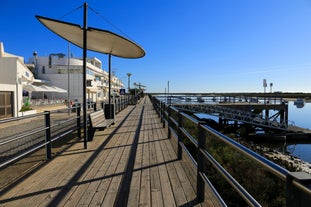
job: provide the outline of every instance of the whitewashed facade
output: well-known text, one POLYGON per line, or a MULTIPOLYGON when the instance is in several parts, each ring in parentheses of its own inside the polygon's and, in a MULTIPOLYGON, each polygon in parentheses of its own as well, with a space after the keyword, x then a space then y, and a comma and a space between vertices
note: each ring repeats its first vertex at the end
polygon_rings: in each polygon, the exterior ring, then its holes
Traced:
POLYGON ((34 81, 34 77, 32 72, 28 69, 35 66, 29 65, 24 64, 24 58, 22 57, 11 54, 4 51, 4 47, 2 42, 0 42, 0 74, 1 72, 0 79, 0 118, 12 117, 13 116, 18 116, 19 112, 23 105, 23 86, 29 84, 30 84, 34 81))
MULTIPOLYGON (((83 101, 83 60, 79 58, 69 58, 60 52, 56 54, 50 54, 49 56, 41 57, 36 55, 28 61, 35 64, 35 73, 38 79, 44 80, 58 87, 69 91, 69 93, 46 93, 47 98, 52 98, 62 99, 81 102, 83 101)), ((102 69, 102 62, 96 58, 88 58, 87 61, 87 100, 96 102, 97 101, 104 101, 108 99, 108 90, 109 86, 108 83, 109 78, 108 73, 102 69)), ((120 79, 113 75, 111 75, 111 90, 117 92, 124 87, 123 83, 120 79)), ((35 95, 33 92, 33 96, 35 95)))

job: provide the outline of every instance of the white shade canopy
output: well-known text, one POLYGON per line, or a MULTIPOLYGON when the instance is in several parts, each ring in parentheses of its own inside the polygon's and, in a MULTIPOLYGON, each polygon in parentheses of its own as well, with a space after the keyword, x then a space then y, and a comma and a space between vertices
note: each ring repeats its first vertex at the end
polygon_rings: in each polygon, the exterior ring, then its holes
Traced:
POLYGON ((23 85, 23 89, 27 91, 42 92, 50 92, 63 93, 67 93, 67 90, 63 89, 53 85, 47 86, 49 85, 34 85, 31 84, 27 85, 23 85))
MULTIPOLYGON (((101 53, 114 55, 115 56, 125 58, 140 58, 145 56, 145 52, 140 46, 133 42, 123 37, 109 31, 95 28, 87 27, 87 50, 89 50, 101 53)), ((44 25, 49 29, 61 37, 65 39, 78 47, 83 48, 83 28, 79 25, 61 21, 40 16, 36 15, 36 18, 44 25)))

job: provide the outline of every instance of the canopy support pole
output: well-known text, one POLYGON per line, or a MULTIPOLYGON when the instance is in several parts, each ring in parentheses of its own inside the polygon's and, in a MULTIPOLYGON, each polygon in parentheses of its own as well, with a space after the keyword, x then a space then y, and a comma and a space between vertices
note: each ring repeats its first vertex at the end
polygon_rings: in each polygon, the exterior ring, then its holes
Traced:
POLYGON ((83 118, 84 144, 84 148, 87 149, 87 141, 88 139, 87 134, 88 136, 87 129, 87 114, 86 89, 86 65, 87 47, 87 8, 88 6, 86 2, 84 4, 84 16, 83 35, 83 118))
POLYGON ((111 54, 108 54, 108 60, 109 76, 109 90, 108 94, 109 98, 109 117, 111 120, 112 115, 112 111, 111 100, 111 54))

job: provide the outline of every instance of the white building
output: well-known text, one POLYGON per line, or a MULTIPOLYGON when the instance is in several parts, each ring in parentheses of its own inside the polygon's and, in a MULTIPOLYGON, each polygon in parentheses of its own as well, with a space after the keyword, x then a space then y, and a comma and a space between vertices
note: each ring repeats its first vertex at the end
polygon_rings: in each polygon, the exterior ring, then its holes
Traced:
POLYGON ((0 73, 1 71, 0 80, 0 118, 4 118, 8 117, 17 116, 19 111, 23 105, 23 89, 24 85, 27 85, 33 83, 34 79, 33 73, 28 69, 35 66, 29 65, 24 64, 24 58, 22 57, 11 54, 4 51, 4 47, 2 42, 0 42, 0 73))
MULTIPOLYGON (((51 54, 45 57, 41 57, 36 54, 29 62, 35 64, 35 74, 36 78, 46 81, 47 83, 69 91, 69 93, 47 93, 45 97, 50 98, 64 99, 74 101, 83 102, 83 62, 82 58, 69 58, 60 52, 56 54, 51 54)), ((108 99, 109 80, 109 76, 107 72, 102 69, 102 63, 99 59, 95 58, 87 58, 87 100, 96 102, 97 101, 104 101, 108 99)), ((111 91, 117 93, 120 89, 124 87, 122 81, 115 76, 111 74, 111 91)), ((40 96, 40 92, 36 95, 40 96)), ((35 96, 35 93, 32 94, 35 96)))
MULTIPOLYGON (((82 59, 74 58, 69 58, 69 65, 68 58, 63 54, 52 54, 47 57, 40 57, 36 55, 29 60, 30 64, 25 64, 23 57, 17 56, 4 51, 4 47, 2 42, 0 42, 0 118, 14 117, 21 115, 19 112, 25 103, 27 98, 23 93, 28 92, 28 96, 32 104, 37 103, 51 103, 46 100, 56 99, 69 100, 74 101, 83 102, 83 63, 82 59)), ((87 61, 87 99, 90 101, 104 101, 108 100, 109 79, 108 72, 103 70, 101 61, 96 58, 89 58, 87 61)), ((111 77, 111 94, 117 94, 124 86, 122 81, 112 74, 111 77)))

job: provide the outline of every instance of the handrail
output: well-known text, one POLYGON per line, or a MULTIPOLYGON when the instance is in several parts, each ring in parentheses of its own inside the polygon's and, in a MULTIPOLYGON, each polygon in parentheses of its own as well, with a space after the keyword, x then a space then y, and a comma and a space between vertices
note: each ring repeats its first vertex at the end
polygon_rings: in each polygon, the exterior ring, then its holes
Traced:
MULTIPOLYGON (((80 113, 81 109, 81 105, 77 104, 76 106, 67 108, 41 112, 39 113, 25 116, 8 118, 0 120, 0 124, 23 120, 29 120, 32 118, 40 117, 44 116, 43 123, 45 120, 45 126, 41 126, 34 129, 29 130, 21 134, 17 135, 16 134, 2 139, 0 139, 0 147, 5 147, 6 144, 10 144, 16 141, 23 142, 27 142, 22 139, 33 136, 39 133, 38 138, 32 146, 28 146, 28 143, 22 143, 18 145, 23 147, 22 151, 17 149, 12 152, 13 147, 8 147, 7 150, 10 154, 5 154, 6 159, 0 163, 0 168, 5 167, 18 160, 26 156, 43 147, 46 147, 46 158, 49 159, 51 158, 51 143, 77 130, 77 136, 80 140, 81 136, 81 117, 80 113), (72 112, 74 116, 65 119, 54 123, 51 122, 51 114, 60 113, 68 111, 72 111, 74 109, 76 110, 72 112), (73 123, 72 126, 67 124, 68 128, 60 132, 58 129, 55 130, 60 133, 54 133, 53 137, 51 136, 55 131, 52 130, 64 124, 73 122, 75 119, 77 123, 73 123), (44 133, 45 131, 45 142, 44 139, 44 133), (44 143, 40 142, 44 141, 44 143)), ((116 108, 119 111, 123 110, 129 103, 129 97, 121 97, 120 100, 116 101, 116 108)), ((96 110, 96 104, 93 104, 92 110, 96 110)), ((102 106, 104 106, 103 101, 102 106)))
MULTIPOLYGON (((46 139, 43 144, 42 142, 40 145, 40 139, 31 147, 23 148, 27 150, 26 151, 21 153, 15 152, 18 154, 14 156, 15 157, 10 158, 2 163, 0 163, 0 168, 2 168, 24 157, 45 146, 46 148, 46 157, 47 159, 51 158, 51 143, 64 136, 76 130, 80 131, 80 123, 79 125, 77 121, 77 125, 72 127, 70 130, 66 131, 51 139, 46 139)), ((5 146, 5 145, 10 143, 14 143, 14 141, 22 140, 24 138, 32 136, 41 132, 45 132, 45 137, 51 137, 51 133, 52 133, 51 129, 71 121, 80 119, 79 111, 81 110, 79 106, 78 106, 76 111, 77 111, 76 115, 72 118, 70 118, 64 121, 51 125, 49 124, 43 127, 40 127, 27 132, 28 133, 23 133, 22 135, 11 138, 10 137, 6 139, 0 143, 0 146, 5 146)), ((51 122, 50 111, 46 111, 41 113, 20 118, 20 117, 16 118, 15 120, 27 119, 36 117, 44 115, 45 116, 45 120, 46 124, 51 122)), ((44 134, 39 136, 43 139, 44 138, 44 134)), ((13 118, 8 121, 11 121, 15 118, 13 118)), ((80 138, 80 135, 77 136, 80 138)), ((4 120, 7 121, 9 120, 4 120)))
POLYGON ((231 174, 226 171, 213 157, 213 156, 208 153, 207 150, 201 150, 201 152, 212 164, 217 170, 217 171, 221 173, 224 178, 230 183, 243 198, 249 205, 254 206, 261 206, 242 186, 235 180, 231 174))
POLYGON ((280 166, 256 153, 243 145, 240 144, 231 139, 217 131, 210 127, 206 125, 203 126, 203 127, 210 132, 214 134, 223 141, 230 145, 240 152, 242 153, 249 158, 257 162, 263 166, 267 168, 276 175, 285 181, 286 179, 287 174, 288 176, 289 171, 285 169, 280 166))
POLYGON ((0 146, 3 145, 7 144, 9 143, 23 138, 37 133, 43 131, 44 131, 48 128, 44 127, 43 127, 36 129, 31 131, 31 132, 23 134, 24 135, 13 137, 14 138, 9 138, 2 141, 1 139, 0 141, 0 146))
MULTIPOLYGON (((199 177, 204 180, 204 182, 210 185, 213 190, 214 188, 206 176, 205 172, 200 168, 203 154, 204 160, 208 160, 223 177, 226 180, 230 183, 247 203, 252 206, 260 206, 259 202, 257 201, 234 179, 208 151, 204 146, 202 149, 202 135, 201 133, 205 131, 233 149, 237 151, 261 166, 266 170, 270 172, 283 181, 286 186, 287 191, 286 206, 302 206, 306 204, 303 200, 297 202, 298 199, 292 198, 293 190, 292 185, 301 193, 305 193, 302 197, 306 196, 311 200, 311 193, 310 186, 306 186, 292 173, 271 161, 265 158, 246 147, 240 144, 210 127, 172 106, 168 106, 164 103, 154 97, 150 97, 156 110, 160 115, 163 120, 163 124, 166 120, 168 124, 169 133, 173 133, 178 140, 178 150, 182 147, 192 161, 198 168, 198 175, 197 182, 199 182, 199 177), (186 119, 199 128, 203 130, 196 138, 184 128, 182 119, 186 119), (180 136, 188 139, 198 150, 196 153, 199 157, 197 163, 196 161, 181 140, 180 136), (174 111, 175 116, 170 114, 174 111), (181 118, 176 119, 176 115, 181 118), (177 132, 174 130, 177 129, 177 132)), ((202 192, 202 187, 198 184, 197 195, 200 199, 202 192)), ((221 204, 222 202, 222 198, 218 197, 221 204)), ((207 139, 204 134, 203 139, 207 139)), ((309 184, 311 181, 309 178, 309 184)), ((297 193, 296 189, 294 193, 297 193)), ((165 127, 164 123, 163 127, 165 127)))

